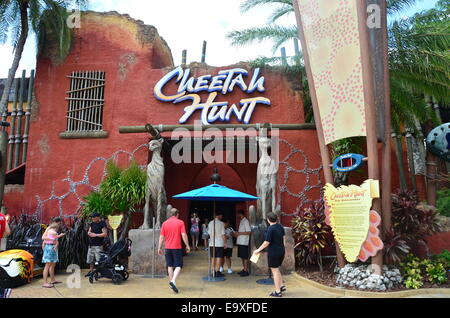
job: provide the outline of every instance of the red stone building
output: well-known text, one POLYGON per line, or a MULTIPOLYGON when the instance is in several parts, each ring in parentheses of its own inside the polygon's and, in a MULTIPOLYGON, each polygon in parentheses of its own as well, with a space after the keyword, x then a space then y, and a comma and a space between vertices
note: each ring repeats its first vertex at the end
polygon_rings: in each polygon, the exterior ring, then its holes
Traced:
MULTIPOLYGON (((5 204, 10 214, 29 214, 38 216, 45 222, 55 216, 70 216, 78 213, 83 197, 98 186, 103 176, 106 160, 113 159, 125 166, 131 159, 135 159, 142 165, 148 164, 149 156, 148 148, 149 134, 119 134, 119 126, 166 125, 176 125, 189 101, 176 104, 163 102, 155 98, 153 92, 156 83, 175 67, 169 46, 160 36, 155 28, 113 12, 104 14, 89 12, 82 15, 81 28, 77 29, 71 53, 63 63, 52 62, 51 45, 38 59, 35 84, 35 100, 32 111, 28 156, 25 173, 24 185, 9 187, 5 195, 5 204), (91 102, 82 120, 73 120, 76 106, 71 98, 86 87, 96 87, 80 98, 91 102)), ((288 225, 291 216, 311 201, 319 198, 323 180, 317 137, 314 129, 280 131, 280 164, 276 197, 283 213, 283 224, 288 225)), ((256 163, 176 164, 165 154, 165 179, 168 202, 180 209, 182 218, 187 221, 188 213, 196 207, 200 211, 211 208, 186 201, 171 199, 173 195, 210 184, 210 177, 214 168, 218 168, 224 185, 251 194, 256 195, 256 163)), ((265 79, 265 92, 244 93, 238 88, 223 96, 219 94, 217 100, 238 103, 241 99, 259 96, 269 99, 272 105, 260 105, 255 108, 250 123, 295 124, 304 123, 303 99, 301 88, 296 79, 290 78, 275 69, 263 69, 261 74, 265 79)), ((213 67, 202 64, 190 64, 191 74, 196 77, 208 74, 216 75, 219 71, 236 67, 247 68, 250 78, 254 71, 244 64, 225 67, 213 67)), ((247 203, 222 207, 234 211, 247 207, 247 203)), ((197 111, 185 124, 192 124, 201 117, 197 111)), ((393 174, 394 187, 398 184, 397 174, 393 174)), ((365 173, 356 175, 361 181, 365 179, 365 173)), ((233 116, 230 123, 241 123, 233 116)), ((176 89, 173 84, 168 90, 175 93, 176 89)), ((207 96, 207 92, 200 94, 204 100, 207 96)), ((136 219, 134 226, 139 225, 140 220, 136 219)), ((170 133, 163 133, 163 137, 169 137, 170 133)))

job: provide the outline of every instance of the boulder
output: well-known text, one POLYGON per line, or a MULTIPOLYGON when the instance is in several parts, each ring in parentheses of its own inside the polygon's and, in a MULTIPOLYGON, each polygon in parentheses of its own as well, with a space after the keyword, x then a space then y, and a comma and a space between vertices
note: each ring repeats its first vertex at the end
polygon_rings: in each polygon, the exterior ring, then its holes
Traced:
POLYGON ((151 229, 147 230, 138 230, 129 230, 129 238, 133 241, 131 254, 128 267, 133 274, 144 275, 150 275, 167 276, 167 271, 166 264, 164 256, 159 256, 157 252, 160 231, 151 229))

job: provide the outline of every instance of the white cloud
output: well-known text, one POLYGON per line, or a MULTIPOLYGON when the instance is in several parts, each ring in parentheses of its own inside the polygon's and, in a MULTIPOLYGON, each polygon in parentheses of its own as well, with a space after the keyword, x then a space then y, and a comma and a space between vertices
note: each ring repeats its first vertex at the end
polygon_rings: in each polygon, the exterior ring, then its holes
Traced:
MULTIPOLYGON (((166 0, 162 1, 158 0, 91 0, 89 9, 97 11, 116 11, 129 14, 132 18, 140 20, 157 28, 159 33, 167 42, 172 51, 175 64, 180 64, 182 50, 187 49, 188 53, 188 62, 200 60, 203 40, 208 42, 206 61, 208 64, 217 66, 230 64, 240 61, 253 59, 259 56, 272 56, 272 43, 268 41, 241 47, 233 47, 225 36, 229 31, 264 25, 274 7, 262 7, 254 9, 244 14, 240 13, 240 5, 244 0, 166 0)), ((6 76, 12 61, 11 47, 3 44, 0 48, 0 78, 6 76)), ((32 69, 35 65, 35 43, 27 45, 26 49, 20 68, 32 69)), ((286 24, 295 24, 295 19, 293 15, 282 20, 286 24)), ((293 54, 293 46, 291 42, 287 46, 288 54, 293 54)))

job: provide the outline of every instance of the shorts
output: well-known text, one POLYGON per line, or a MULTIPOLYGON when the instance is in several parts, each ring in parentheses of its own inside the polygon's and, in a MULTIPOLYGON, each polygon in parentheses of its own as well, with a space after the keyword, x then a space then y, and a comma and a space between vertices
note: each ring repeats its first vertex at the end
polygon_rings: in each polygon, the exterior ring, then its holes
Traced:
POLYGON ((268 267, 273 268, 278 268, 282 265, 284 258, 285 254, 283 253, 282 255, 274 256, 268 256, 268 267))
POLYGON ((227 248, 225 249, 224 250, 224 257, 232 257, 233 248, 227 248))
POLYGON ((196 236, 194 237, 199 238, 199 234, 201 234, 197 231, 190 231, 190 235, 192 236, 196 236))
POLYGON ((249 246, 247 245, 238 245, 238 257, 242 259, 249 259, 249 246))
POLYGON ((203 233, 202 235, 202 239, 206 240, 209 239, 209 234, 207 233, 203 233))
POLYGON ((175 267, 173 268, 179 267, 183 267, 183 249, 166 249, 165 252, 166 263, 167 267, 175 267))
POLYGON ((213 258, 213 255, 214 255, 215 258, 223 258, 224 256, 224 247, 217 247, 213 248, 212 246, 209 247, 210 257, 213 258), (213 249, 214 250, 214 254, 213 253, 213 249))
POLYGON ((93 264, 100 261, 100 253, 103 252, 103 247, 101 246, 90 246, 88 250, 87 257, 87 264, 93 264))
POLYGON ((59 261, 58 252, 58 251, 54 249, 55 245, 51 244, 45 244, 44 248, 43 253, 42 263, 56 263, 59 261))

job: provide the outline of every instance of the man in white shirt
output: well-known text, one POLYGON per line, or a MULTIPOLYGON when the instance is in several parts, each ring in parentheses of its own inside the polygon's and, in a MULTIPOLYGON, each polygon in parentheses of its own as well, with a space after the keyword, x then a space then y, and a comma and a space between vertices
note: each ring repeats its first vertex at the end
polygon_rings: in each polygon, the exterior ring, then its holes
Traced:
POLYGON ((251 228, 248 220, 245 216, 244 210, 239 210, 238 215, 240 219, 240 223, 239 225, 238 232, 233 233, 237 237, 238 253, 238 257, 242 259, 243 269, 242 271, 238 273, 241 277, 249 276, 249 241, 251 232, 251 228))
POLYGON ((222 213, 218 212, 215 219, 209 223, 208 228, 208 233, 210 236, 209 244, 210 248, 209 247, 212 268, 215 273, 215 277, 225 277, 219 270, 224 256, 224 248, 226 248, 226 244, 225 227, 222 221, 222 213))

